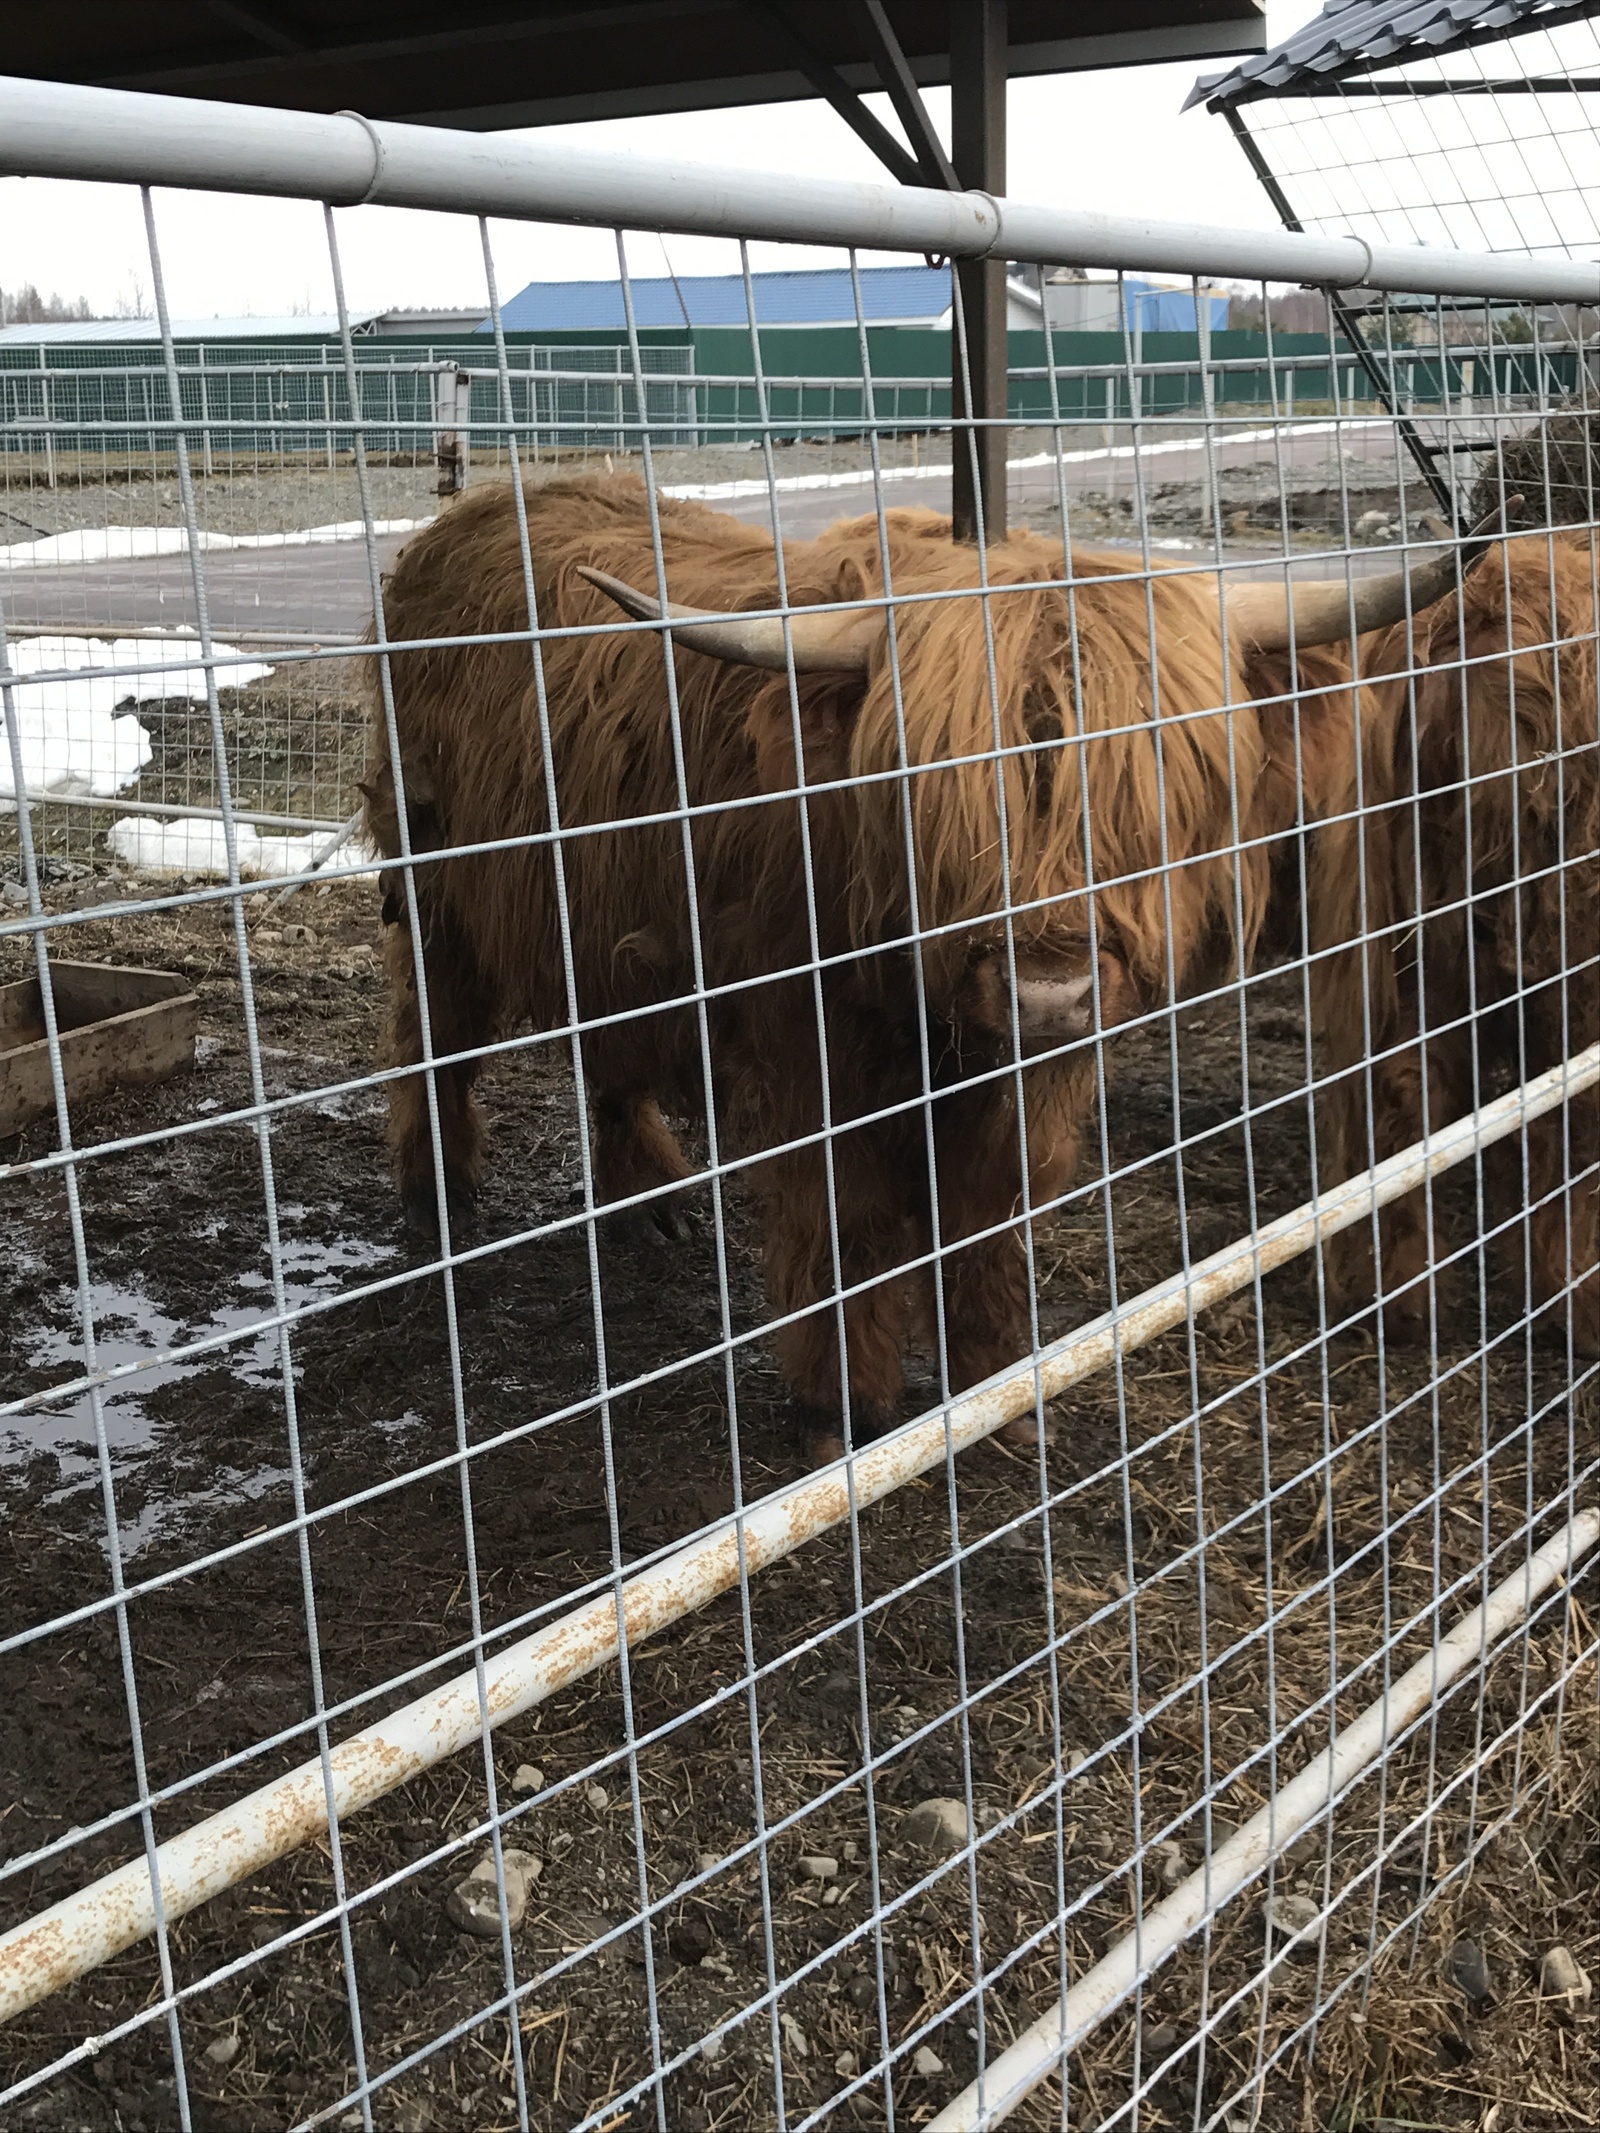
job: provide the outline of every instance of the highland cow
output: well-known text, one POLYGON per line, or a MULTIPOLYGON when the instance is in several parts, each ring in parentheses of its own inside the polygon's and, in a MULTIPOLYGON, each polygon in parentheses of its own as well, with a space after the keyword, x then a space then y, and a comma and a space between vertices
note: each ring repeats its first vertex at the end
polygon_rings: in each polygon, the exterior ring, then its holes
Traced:
MULTIPOLYGON (((385 877, 392 1064, 423 1059, 407 883, 423 948, 447 1204, 470 1205, 483 1162, 473 1049, 514 1025, 580 1026, 600 1197, 663 1203, 691 1171, 661 1112, 714 1121, 720 1151, 745 1154, 764 1209, 765 1275, 782 1363, 822 1455, 837 1449, 844 1402, 858 1438, 893 1414, 912 1320, 939 1327, 952 1392, 1009 1365, 1030 1346, 1020 1209, 1054 1203, 1072 1177, 1096 1082, 1091 1037, 1187 985, 1217 955, 1248 961, 1267 893, 1266 817, 1284 809, 1242 673, 1245 654, 1347 636, 1353 612, 1345 584, 1231 588, 1224 631, 1214 577, 1162 571, 1147 585, 1123 556, 1074 554, 1024 533, 989 551, 986 597, 944 518, 902 511, 859 521, 783 551, 784 623, 775 548, 759 531, 698 506, 660 499, 659 522, 677 649, 664 654, 661 628, 604 628, 620 603, 649 618, 656 565, 650 501, 637 480, 557 480, 525 492, 531 587, 511 488, 474 490, 403 550, 386 594, 386 631, 398 641, 526 632, 532 607, 544 640, 429 645, 391 658, 403 810, 380 703, 366 788, 368 834, 395 866, 385 877)), ((427 1089, 420 1074, 391 1082, 391 1145, 403 1197, 420 1220, 437 1207, 427 1089)), ((1454 560, 1356 587, 1355 627, 1378 627, 1456 582, 1454 560)))
MULTIPOLYGON (((1597 693, 1595 564, 1589 535, 1513 537, 1493 548, 1455 600, 1435 608, 1415 630, 1416 683, 1402 635, 1363 648, 1366 674, 1389 677, 1365 688, 1360 775, 1351 756, 1348 791, 1315 841, 1309 888, 1314 1007, 1326 1070, 1333 1076, 1320 1142, 1329 1181, 1361 1171, 1512 1084, 1536 1075, 1600 1039, 1600 697, 1597 693)), ((1490 1208, 1518 1283, 1529 1274, 1525 1308, 1588 1356, 1600 1350, 1600 1099, 1592 1089, 1490 1153, 1490 1208)), ((1335 1240, 1328 1254, 1336 1294, 1348 1302, 1371 1294, 1380 1273, 1387 1330, 1404 1339, 1427 1331, 1430 1274, 1441 1256, 1420 1189, 1382 1212, 1375 1269, 1372 1232, 1364 1226, 1335 1240)))

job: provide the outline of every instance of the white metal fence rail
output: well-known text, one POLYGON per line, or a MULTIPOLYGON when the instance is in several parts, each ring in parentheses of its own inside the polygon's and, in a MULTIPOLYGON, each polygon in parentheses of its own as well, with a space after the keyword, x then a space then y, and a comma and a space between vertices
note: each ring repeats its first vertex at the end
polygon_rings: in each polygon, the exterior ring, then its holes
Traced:
POLYGON ((11 1270, 0 1401, 6 1812, 0 1830, 0 2099, 19 2124, 712 2126, 1367 2123, 1383 2085, 1422 2101, 1459 2004, 1491 2086, 1511 2028, 1558 2057, 1597 1798, 1592 1603, 1600 1169, 1600 732, 1591 440, 1593 265, 1135 221, 964 195, 736 175, 404 127, 0 81, 0 161, 10 171, 140 184, 162 355, 134 470, 107 474, 105 419, 18 401, 7 511, 58 514, 1 573, 0 1252, 11 1270), (1440 366, 1427 429, 1458 502, 1520 530, 1459 545, 1424 513, 1396 429, 1420 359, 1384 336, 1396 409, 1350 398, 1350 351, 1210 358, 1167 411, 1142 350, 1068 380, 1045 342, 1045 411, 1011 416, 1012 540, 966 551, 936 516, 971 425, 937 444, 859 339, 858 404, 800 472, 778 472, 771 351, 759 336, 726 418, 660 398, 729 381, 648 375, 632 314, 625 227, 727 236, 753 238, 1293 280, 1481 302, 1481 376, 1440 366), (187 394, 166 309, 158 185, 321 200, 340 342, 327 405, 265 425, 187 394), (371 403, 347 325, 336 210, 373 202, 457 211, 495 330, 469 402, 371 403), (491 216, 614 227, 630 335, 573 464, 530 463, 544 416, 501 331, 491 216), (499 470, 439 509, 386 454, 410 428, 428 479, 442 428, 499 470), (1496 1863, 1500 1833, 1562 1803, 1534 1907, 1496 1863), (1514 365, 1496 353, 1496 302, 1570 306, 1514 365), (174 650, 158 616, 176 572, 190 636, 174 650), (67 445, 97 472, 59 504, 67 445), (502 1146, 485 1169, 477 1080, 502 1146))

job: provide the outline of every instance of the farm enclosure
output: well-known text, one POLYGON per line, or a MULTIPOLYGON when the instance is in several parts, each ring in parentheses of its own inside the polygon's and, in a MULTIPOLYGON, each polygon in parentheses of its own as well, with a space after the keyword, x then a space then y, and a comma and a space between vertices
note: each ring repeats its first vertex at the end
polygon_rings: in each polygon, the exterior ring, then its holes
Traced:
MULTIPOLYGON (((1419 1337, 1403 1344, 1371 1296, 1337 1299, 1315 1253, 1251 1273, 1270 1226, 1336 1183, 1316 1166, 1326 1110, 1383 1062, 1331 1079, 1317 1025, 1319 856, 1335 832, 1380 836, 1384 806, 1366 790, 1353 808, 1279 825, 1269 930, 1076 1043, 1107 1088, 1076 1179, 1010 1217, 1027 1257, 1031 1390, 1052 1441, 943 1451, 969 1412, 936 1341, 913 1352, 895 1446, 932 1424, 938 1453, 882 1505, 848 1501, 879 1449, 862 1441, 832 1481, 844 1511, 789 1561, 735 1567, 724 1592, 491 1727, 478 1743, 248 1868, 213 1900, 166 1915, 6 2026, 10 2109, 22 2124, 716 2125, 929 2122, 1197 1871, 1358 1713, 1589 1503, 1595 1367, 1584 1351, 1585 1036, 1595 949, 1575 926, 1553 967, 1512 971, 1510 1023, 1533 991, 1568 1004, 1567 1166, 1550 1196, 1570 1245, 1556 1294, 1538 1288, 1519 1089, 1551 1065, 1472 1019, 1473 1116, 1509 1098, 1515 1131, 1439 1175, 1419 1337), (1242 1242, 1243 1276, 1143 1345, 1119 1336, 1138 1300, 1242 1242), (1047 1398, 1051 1358, 1101 1312, 1117 1314, 1104 1369, 1047 1398), (490 1937, 462 1929, 457 1883, 487 1857, 490 1937)), ((378 857, 346 844, 342 872, 274 902, 352 812, 375 667, 334 627, 237 629, 255 680, 203 642, 194 693, 135 706, 151 751, 133 779, 24 798, 0 980, 52 955, 179 971, 197 990, 202 1030, 191 1075, 68 1113, 70 1143, 33 1129, 10 1150, 0 1210, 9 1265, 7 1768, 19 1772, 3 1873, 18 1927, 306 1764, 328 1787, 351 1734, 574 1617, 620 1610, 694 1538, 751 1546, 804 1463, 794 1400, 770 1349, 752 1161, 689 1113, 675 1237, 603 1212, 590 1168, 570 1028, 508 1028, 479 1045, 494 1148, 472 1230, 438 1245, 403 1230, 383 1148, 378 857)), ((1538 1988, 1539 1954, 1586 1941, 1593 1838, 1593 1640, 1578 1564, 1345 1790, 1165 1966, 1150 1965, 1062 2064, 1068 2115, 1095 2125, 1422 2116, 1475 2124, 1486 2081, 1590 2111, 1581 2014, 1538 1988), (1461 1944, 1489 1966, 1492 1994, 1461 1994, 1461 1944)), ((1200 381, 1202 417, 1117 413, 1108 439, 1037 421, 1013 429, 1024 513, 1110 562, 1044 568, 1022 595, 1093 601, 1095 583, 1343 577, 1349 597, 1402 556, 1432 555, 1391 417, 1347 408, 1228 416, 1200 381)), ((674 506, 734 505, 794 546, 839 512, 940 500, 923 453, 859 416, 828 450, 657 462, 647 402, 632 440, 653 490, 748 483, 747 494, 646 504, 675 591, 674 506)), ((355 512, 282 501, 310 471, 196 474, 181 405, 169 474, 191 600, 241 554, 259 586, 314 546, 210 551, 196 539, 230 493, 274 536, 359 520, 346 583, 378 587, 429 502, 354 454, 355 512)), ((1594 773, 1593 611, 1556 613, 1558 741, 1537 768, 1563 802, 1594 773)), ((1435 417, 1461 450, 1461 489, 1551 409, 1538 399, 1435 417)), ((1556 860, 1513 861, 1513 899, 1593 879, 1593 832, 1563 804, 1556 860)), ((1291 792, 1325 691, 1310 671, 1273 693, 1291 792)), ((1463 554, 1491 588, 1525 557, 1589 552, 1587 527, 1463 554)), ((558 665, 565 629, 624 645, 615 617, 557 624, 524 613, 510 638, 558 665)), ((1210 719, 1240 739, 1252 706, 1226 697, 1168 710, 1167 745, 1210 719)), ((1115 878, 1055 894, 1117 943, 1115 878)), ((1481 806, 1536 779, 1494 757, 1460 776, 1481 806)), ((1240 800, 1220 854, 1240 885, 1258 848, 1240 800)), ((1026 745, 1075 776, 1073 735, 1043 727, 1026 745)), ((1510 662, 1427 641, 1446 677, 1510 662)), ((1537 298, 1561 273, 1479 262, 1537 298)), ((13 738, 52 680, 11 688, 13 738)), ((1059 2095, 1020 2099, 1018 2122, 1060 2121, 1059 2095)), ((1010 893, 983 915, 1007 934, 1029 917, 1010 893)), ((1385 799, 1400 821, 1432 804, 1404 785, 1385 799)), ((668 655, 686 692, 702 653, 668 655)), ((1424 664, 1418 616, 1399 679, 1424 664)))

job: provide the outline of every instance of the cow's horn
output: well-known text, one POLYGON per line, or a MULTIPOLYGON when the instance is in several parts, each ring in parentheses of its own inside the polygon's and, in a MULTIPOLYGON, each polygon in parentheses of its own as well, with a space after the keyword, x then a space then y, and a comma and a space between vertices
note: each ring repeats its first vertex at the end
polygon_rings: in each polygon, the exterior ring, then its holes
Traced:
MULTIPOLYGON (((881 609, 822 612, 800 610, 790 616, 789 637, 796 672, 867 672, 874 647, 884 634, 884 615, 881 609)), ((718 616, 670 602, 665 610, 675 638, 689 647, 719 660, 780 672, 788 667, 783 621, 777 617, 718 616)), ((661 621, 662 605, 653 597, 596 568, 580 565, 577 572, 637 620, 661 621)))
POLYGON ((1460 544, 1408 570, 1347 581, 1342 578, 1280 586, 1251 583, 1229 587, 1226 607, 1229 632, 1255 650, 1302 649, 1378 630, 1425 610, 1454 589, 1458 575, 1470 570, 1503 528, 1504 516, 1522 503, 1519 496, 1485 518, 1460 544))

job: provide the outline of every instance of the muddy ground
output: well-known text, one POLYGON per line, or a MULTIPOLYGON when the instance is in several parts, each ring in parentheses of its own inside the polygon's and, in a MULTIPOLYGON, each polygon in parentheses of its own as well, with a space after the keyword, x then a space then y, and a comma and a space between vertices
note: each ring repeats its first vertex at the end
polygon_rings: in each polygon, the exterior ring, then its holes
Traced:
MULTIPOLYGON (((507 1991, 502 1951, 451 1926, 444 1897, 486 1848, 483 1756, 460 1755, 310 1845, 176 1924, 167 1945, 182 2001, 179 2076, 151 1945, 136 1945, 0 2030, 0 2118, 7 2127, 167 2133, 183 2080, 198 2133, 362 2122, 350 2098, 364 2064, 384 2133, 518 2125, 517 2059, 534 2128, 925 2124, 976 2071, 980 2014, 991 2057, 1206 1852, 1215 1841, 1326 1741, 1332 1642, 1348 1721, 1426 1641, 1406 1627, 1441 1594, 1446 1622, 1475 1603, 1486 1536, 1500 1577, 1594 1453, 1595 1383, 1572 1393, 1561 1347, 1519 1331, 1515 1238, 1479 1292, 1473 1255, 1441 1287, 1437 1379, 1424 1352, 1380 1348, 1370 1315, 1326 1336, 1309 1262, 1136 1355, 1057 1405, 1046 1462, 984 1446, 873 1511, 754 1582, 633 1654, 502 1729, 493 1746, 506 1837, 544 1862, 513 1946, 519 2017, 483 2013, 507 1991), (908 1841, 905 1814, 927 1796, 963 1794, 968 1777, 983 1843, 976 1868, 908 1841), (333 1913, 336 1871, 353 1896, 348 1967, 333 1913)), ((487 1073, 495 1152, 470 1260, 445 1284, 401 1226, 383 1162, 381 1092, 358 1084, 376 1055, 381 998, 372 892, 329 887, 260 920, 250 955, 293 1344, 294 1432, 270 1310, 263 1173, 228 907, 151 908, 174 884, 122 878, 131 916, 94 918, 109 883, 62 867, 50 885, 54 953, 185 971, 199 993, 203 1035, 194 1072, 86 1112, 78 1182, 103 1362, 230 1332, 232 1345, 145 1371, 106 1401, 104 1459, 82 1394, 0 1420, 0 1926, 28 1917, 140 1850, 133 1734, 110 1584, 105 1494, 114 1492, 143 1775, 163 1838, 315 1752, 313 1666, 334 1739, 468 1664, 475 1609, 491 1648, 726 1511, 801 1471, 795 1421, 765 1344, 750 1207, 727 1194, 733 1404, 720 1360, 667 1368, 719 1341, 717 1250, 702 1187, 692 1236, 675 1246, 602 1234, 597 1248, 609 1382, 635 1386, 598 1413, 591 1266, 581 1211, 573 1085, 557 1048, 518 1048, 487 1073), (459 1326, 459 1407, 446 1305, 459 1326)), ((1298 1847, 1278 1886, 1338 1895, 1323 1964, 1286 1958, 1263 1984, 1259 1892, 1240 1900, 1073 2057, 1069 2117, 1155 2129, 1211 2123, 1317 2129, 1581 2127, 1600 2116, 1592 2021, 1538 1998, 1538 1958, 1561 1941, 1592 1971, 1600 1954, 1596 1678, 1572 1653, 1592 1632, 1595 1578, 1581 1574, 1569 1627, 1558 1610, 1337 1809, 1330 1838, 1298 1847), (1446 1961, 1461 1935, 1488 1957, 1493 1996, 1469 2002, 1446 1961)), ((1127 1298, 1181 1263, 1171 1061, 1175 1037, 1190 1251, 1203 1254, 1307 1197, 1310 1179, 1298 976, 1284 972, 1252 991, 1248 1149, 1235 1002, 1109 1041, 1116 1287, 1127 1298)), ((0 1173, 0 1381, 11 1399, 77 1372, 76 1270, 61 1170, 0 1173)), ((1049 1339, 1110 1300, 1105 1197, 1091 1189, 1037 1233, 1040 1327, 1049 1339)), ((0 1146, 21 1167, 54 1145, 41 1125, 0 1146)), ((28 968, 27 935, 0 937, 0 981, 28 968)), ((1458 1240, 1472 1237, 1470 1182, 1446 1189, 1458 1240)), ((1054 2088, 1013 2122, 1059 2124, 1054 2088)), ((934 1396, 924 1356, 905 1411, 934 1396)))

